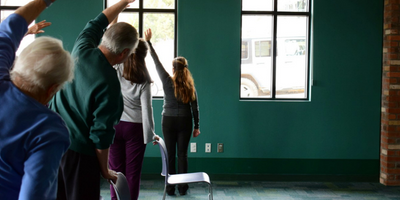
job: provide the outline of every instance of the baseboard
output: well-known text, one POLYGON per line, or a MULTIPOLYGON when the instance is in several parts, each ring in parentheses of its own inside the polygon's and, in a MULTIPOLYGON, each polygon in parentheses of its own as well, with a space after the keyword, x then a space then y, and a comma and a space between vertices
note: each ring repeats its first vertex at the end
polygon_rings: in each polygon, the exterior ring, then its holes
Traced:
MULTIPOLYGON (((203 171, 208 173, 213 180, 228 180, 281 181, 362 181, 375 182, 379 181, 379 172, 380 168, 379 159, 290 159, 269 159, 237 158, 189 158, 189 172, 203 171)), ((161 158, 153 157, 145 157, 141 176, 145 179, 156 179, 160 177, 161 167, 161 158)))

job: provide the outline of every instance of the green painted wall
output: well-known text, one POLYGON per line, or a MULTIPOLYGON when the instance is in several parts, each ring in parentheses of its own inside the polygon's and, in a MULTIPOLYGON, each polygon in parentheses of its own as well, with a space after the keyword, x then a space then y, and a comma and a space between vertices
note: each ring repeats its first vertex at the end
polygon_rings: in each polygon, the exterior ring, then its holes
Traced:
MULTIPOLYGON (((341 170, 318 170, 318 174, 331 174, 347 172, 355 172, 361 168, 367 169, 363 173, 379 173, 380 104, 381 82, 383 7, 383 1, 361 0, 340 0, 336 1, 320 0, 313 1, 312 63, 314 84, 311 88, 311 101, 302 102, 239 101, 240 66, 240 0, 178 0, 178 55, 186 57, 194 77, 199 96, 201 136, 190 140, 198 144, 198 153, 189 153, 192 163, 190 170, 207 170, 211 173, 220 173, 225 167, 219 163, 225 161, 233 166, 240 166, 227 171, 234 173, 261 173, 256 165, 263 163, 275 163, 265 168, 265 173, 305 174, 310 173, 310 168, 283 168, 287 170, 278 170, 288 163, 307 163, 301 166, 316 166, 312 163, 330 160, 341 170), (207 141, 212 143, 212 153, 204 153, 204 145, 207 141), (225 149, 224 153, 216 153, 216 143, 224 143, 225 149)), ((53 22, 52 26, 45 29, 47 34, 63 39, 67 49, 71 49, 76 36, 88 20, 95 17, 102 9, 103 3, 97 0, 59 0, 39 18, 53 22)), ((153 159, 160 156, 158 147, 148 144, 144 166, 144 173, 159 173, 159 168, 153 166, 153 159)), ((156 133, 162 135, 161 122, 162 100, 155 99, 153 103, 156 126, 156 133)))

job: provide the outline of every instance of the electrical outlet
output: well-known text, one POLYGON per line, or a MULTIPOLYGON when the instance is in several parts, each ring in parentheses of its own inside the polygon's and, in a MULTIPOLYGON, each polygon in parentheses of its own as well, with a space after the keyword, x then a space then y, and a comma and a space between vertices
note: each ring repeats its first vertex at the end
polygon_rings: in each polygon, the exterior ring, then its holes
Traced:
POLYGON ((224 151, 224 147, 223 143, 218 143, 217 146, 217 151, 218 153, 222 153, 224 151))
POLYGON ((211 153, 211 143, 205 143, 205 152, 207 153, 211 153))
POLYGON ((191 143, 191 145, 190 152, 195 153, 197 148, 196 147, 196 143, 191 143))

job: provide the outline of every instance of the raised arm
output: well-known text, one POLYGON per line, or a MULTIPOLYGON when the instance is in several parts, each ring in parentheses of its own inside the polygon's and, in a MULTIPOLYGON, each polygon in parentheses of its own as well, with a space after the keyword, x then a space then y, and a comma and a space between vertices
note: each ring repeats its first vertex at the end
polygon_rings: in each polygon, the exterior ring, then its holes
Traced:
MULTIPOLYGON (((26 34, 28 25, 39 16, 40 13, 45 9, 47 5, 44 0, 34 0, 16 10, 15 13, 6 18, 0 25, 0 73, 9 73, 9 69, 11 68, 15 58, 15 53, 19 46, 21 41, 26 34)), ((51 1, 47 0, 45 1, 51 1)))
POLYGON ((113 21, 119 14, 121 12, 128 6, 128 4, 132 3, 136 0, 120 0, 119 2, 110 7, 109 7, 103 11, 103 14, 108 18, 109 22, 110 23, 114 22, 113 21))
POLYGON ((150 52, 151 55, 155 64, 157 72, 162 82, 165 83, 165 82, 169 76, 168 72, 165 69, 159 59, 150 41, 152 37, 152 33, 151 29, 147 29, 144 34, 145 35, 145 39, 148 44, 149 44, 150 52))
POLYGON ((15 13, 21 15, 27 22, 27 24, 31 24, 41 13, 47 6, 46 2, 53 2, 56 0, 35 0, 30 2, 24 6, 21 7, 16 10, 15 13))

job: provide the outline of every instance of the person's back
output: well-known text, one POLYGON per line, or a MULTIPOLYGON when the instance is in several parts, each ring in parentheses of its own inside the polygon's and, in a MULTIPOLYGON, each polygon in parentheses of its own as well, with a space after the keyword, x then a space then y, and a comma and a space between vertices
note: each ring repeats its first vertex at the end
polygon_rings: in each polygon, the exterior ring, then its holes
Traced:
POLYGON ((49 99, 61 88, 65 81, 70 81, 73 77, 73 64, 69 53, 64 50, 60 40, 48 37, 40 37, 22 51, 13 68, 16 51, 27 30, 27 25, 35 19, 46 7, 45 2, 36 0, 21 7, 0 24, 0 136, 0 199, 55 199, 57 182, 57 173, 61 157, 70 145, 68 130, 60 116, 45 106, 49 99))
POLYGON ((131 25, 123 22, 114 24, 106 30, 107 27, 126 6, 135 0, 121 0, 112 6, 107 8, 95 18, 89 21, 77 38, 73 48, 72 55, 76 61, 75 78, 73 82, 66 85, 64 90, 56 94, 50 103, 50 108, 60 114, 65 121, 70 131, 71 146, 62 158, 60 167, 57 199, 73 199, 98 200, 100 196, 100 174, 106 179, 116 181, 117 177, 115 171, 109 169, 108 164, 109 147, 113 142, 115 132, 113 126, 117 124, 123 111, 123 102, 118 79, 112 66, 123 62, 136 46, 138 38, 137 30, 131 25))
MULTIPOLYGON (((140 38, 138 46, 135 50, 123 64, 115 66, 121 86, 124 103, 124 110, 119 124, 115 126, 116 132, 114 143, 110 146, 109 164, 110 168, 116 171, 120 171, 126 175, 132 200, 138 199, 140 187, 141 170, 147 143, 159 138, 154 132, 154 124, 152 104, 152 99, 150 85, 152 81, 149 73, 146 67, 145 60, 148 49, 145 41, 140 38)), ((111 198, 116 200, 116 196, 114 190, 110 187, 111 198)))
MULTIPOLYGON (((199 111, 197 94, 194 86, 194 82, 188 67, 187 60, 183 57, 178 57, 174 59, 172 63, 173 76, 171 77, 167 72, 159 60, 157 55, 150 41, 152 37, 151 29, 149 29, 144 32, 145 38, 149 45, 152 58, 155 63, 157 72, 163 83, 164 95, 164 102, 162 114, 162 129, 167 150, 168 150, 169 170, 169 174, 182 173, 187 173, 188 169, 188 165, 187 152, 193 126, 194 123, 193 137, 197 137, 200 133, 199 126, 199 111), (178 170, 176 171, 175 161, 176 153, 178 156, 178 170)), ((188 189, 188 184, 179 184, 178 188, 180 195, 185 195, 188 189)), ((166 185, 166 191, 168 195, 175 195, 175 185, 166 185)))
MULTIPOLYGON (((60 114, 65 121, 70 131, 71 137, 71 144, 70 149, 87 155, 95 156, 95 148, 107 148, 113 138, 113 134, 102 134, 97 135, 98 132, 114 132, 113 125, 117 123, 122 112, 123 107, 122 98, 118 79, 114 70, 97 46, 103 34, 100 31, 97 36, 97 41, 92 42, 82 37, 78 38, 72 51, 72 55, 76 60, 74 75, 74 81, 65 85, 64 89, 56 94, 50 104, 50 108, 60 114), (89 134, 93 137, 98 137, 95 142, 89 138, 89 134)), ((86 28, 91 28, 91 21, 86 28)))
POLYGON ((56 175, 50 182, 47 177, 57 173, 60 158, 67 149, 70 144, 68 130, 60 117, 55 113, 31 98, 21 92, 9 81, 0 80, 0 106, 0 127, 2 127, 0 131, 0 199, 18 199, 14 197, 37 199, 49 199, 56 194, 52 193, 46 194, 46 192, 56 190, 56 175), (43 165, 47 165, 45 169, 43 165))

